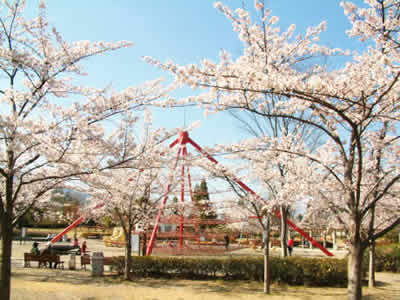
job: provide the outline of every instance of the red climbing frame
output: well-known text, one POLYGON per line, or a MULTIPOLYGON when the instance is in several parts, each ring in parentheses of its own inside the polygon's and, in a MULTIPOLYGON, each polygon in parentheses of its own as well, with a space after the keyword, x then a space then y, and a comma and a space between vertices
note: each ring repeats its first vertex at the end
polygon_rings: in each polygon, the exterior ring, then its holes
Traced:
POLYGON ((62 238, 62 236, 69 232, 71 230, 76 227, 86 219, 88 213, 92 210, 100 208, 105 205, 103 204, 105 203, 101 203, 97 205, 89 210, 88 211, 87 213, 80 217, 72 223, 66 228, 61 232, 54 237, 52 239, 50 242, 51 244, 55 243, 62 238))
MULTIPOLYGON (((174 169, 176 168, 181 152, 184 159, 187 153, 186 144, 190 144, 200 153, 206 157, 211 161, 216 164, 218 164, 218 161, 214 159, 211 155, 206 152, 195 142, 190 138, 187 131, 184 131, 179 134, 178 138, 171 143, 169 147, 172 148, 178 144, 181 146, 178 151, 174 169)), ((151 255, 157 232, 159 225, 160 219, 171 188, 171 183, 168 183, 167 190, 160 207, 156 218, 155 223, 150 240, 146 253, 146 255, 151 255)), ((328 256, 332 256, 334 255, 316 241, 305 232, 295 225, 291 220, 287 219, 287 224, 300 234, 306 239, 314 246, 318 248, 328 256)), ((256 198, 265 203, 265 200, 258 195, 250 188, 240 180, 236 178, 230 178, 233 180, 249 193, 255 196, 256 198)), ((184 175, 185 173, 183 164, 181 172, 182 172, 181 180, 181 202, 185 201, 184 200, 184 175)), ((180 221, 180 246, 183 247, 183 212, 180 221)), ((190 190, 190 194, 192 195, 190 178, 190 174, 188 171, 188 178, 190 190)), ((280 213, 277 209, 274 213, 277 217, 281 217, 280 213)))

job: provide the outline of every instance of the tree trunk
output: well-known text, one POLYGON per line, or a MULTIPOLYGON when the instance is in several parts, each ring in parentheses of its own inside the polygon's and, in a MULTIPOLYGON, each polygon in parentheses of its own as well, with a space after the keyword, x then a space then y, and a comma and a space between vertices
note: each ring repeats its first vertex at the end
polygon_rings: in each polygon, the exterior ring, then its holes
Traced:
MULTIPOLYGON (((374 234, 375 213, 375 205, 373 205, 371 209, 371 217, 369 227, 369 238, 371 238, 370 242, 369 253, 369 267, 368 282, 368 286, 372 288, 373 287, 375 286, 375 242, 372 238, 374 234)), ((376 192, 375 197, 377 197, 377 193, 376 192)))
POLYGON ((332 249, 335 250, 337 249, 336 238, 336 230, 333 230, 332 233, 332 242, 333 246, 332 244, 332 249))
POLYGON ((287 209, 284 205, 280 206, 280 213, 281 215, 280 222, 281 220, 280 233, 281 249, 281 253, 282 257, 286 257, 288 256, 287 241, 287 209))
POLYGON ((348 263, 348 300, 362 300, 362 260, 363 250, 359 236, 355 235, 352 240, 350 246, 349 250, 348 263))
POLYGON ((368 285, 370 288, 375 287, 375 241, 372 241, 369 250, 369 270, 368 285))
POLYGON ((0 294, 0 299, 5 300, 10 300, 11 284, 11 266, 12 244, 12 230, 11 221, 7 214, 2 218, 2 251, 0 265, 1 263, 0 294))
POLYGON ((147 244, 147 236, 146 231, 144 231, 143 236, 143 243, 142 252, 142 256, 146 256, 147 244))
POLYGON ((125 280, 129 280, 130 278, 130 269, 132 258, 131 252, 132 250, 131 239, 130 234, 130 230, 128 235, 127 233, 125 236, 126 245, 125 250, 125 259, 124 274, 124 278, 125 280))
POLYGON ((265 226, 265 230, 264 251, 264 293, 269 294, 270 294, 270 284, 271 280, 270 275, 270 258, 269 253, 270 233, 270 219, 268 215, 266 218, 265 226))

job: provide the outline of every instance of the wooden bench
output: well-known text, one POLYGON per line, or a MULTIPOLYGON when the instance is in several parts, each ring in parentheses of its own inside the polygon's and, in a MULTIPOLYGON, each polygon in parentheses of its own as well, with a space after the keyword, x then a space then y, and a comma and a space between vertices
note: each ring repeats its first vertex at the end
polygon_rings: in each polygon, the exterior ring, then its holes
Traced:
POLYGON ((113 257, 104 257, 104 266, 109 265, 107 266, 112 266, 113 264, 113 257))
MULTIPOLYGON (((86 265, 90 265, 91 263, 91 257, 88 255, 82 255, 81 258, 81 270, 83 267, 86 271, 86 265)), ((113 265, 113 257, 104 257, 103 265, 106 266, 106 265, 111 266, 113 265)))
POLYGON ((58 267, 64 269, 64 261, 61 261, 59 255, 51 254, 36 255, 31 253, 24 253, 24 267, 30 267, 30 262, 38 261, 38 266, 40 269, 41 265, 47 265, 47 263, 53 263, 58 267))
POLYGON ((81 270, 83 267, 86 271, 86 265, 90 265, 91 261, 91 259, 89 255, 82 255, 81 258, 81 270))

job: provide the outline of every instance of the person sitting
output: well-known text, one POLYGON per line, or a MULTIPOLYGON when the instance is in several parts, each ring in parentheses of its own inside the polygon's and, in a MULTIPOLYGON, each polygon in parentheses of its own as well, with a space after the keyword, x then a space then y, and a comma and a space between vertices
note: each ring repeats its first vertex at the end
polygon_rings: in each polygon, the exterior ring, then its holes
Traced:
POLYGON ((75 247, 79 247, 79 242, 76 236, 74 238, 73 246, 75 247))
POLYGON ((40 253, 38 246, 38 243, 36 242, 34 242, 31 249, 30 253, 34 254, 35 255, 39 255, 40 253))
MULTIPOLYGON (((43 256, 50 256, 54 255, 54 249, 53 249, 51 244, 49 243, 47 246, 40 251, 40 255, 43 256)), ((53 266, 55 270, 57 268, 57 264, 58 263, 54 262, 54 267, 53 264, 51 261, 48 261, 50 270, 53 266)), ((47 262, 43 262, 44 265, 47 266, 47 262)))

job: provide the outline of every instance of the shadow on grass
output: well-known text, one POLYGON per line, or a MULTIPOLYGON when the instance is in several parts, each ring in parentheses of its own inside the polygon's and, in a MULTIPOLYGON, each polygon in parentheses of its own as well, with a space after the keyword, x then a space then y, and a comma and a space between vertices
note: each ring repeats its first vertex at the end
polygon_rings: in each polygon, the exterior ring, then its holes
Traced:
POLYGON ((16 278, 21 279, 28 281, 32 281, 53 283, 86 284, 92 284, 105 283, 105 279, 108 277, 92 277, 89 272, 64 270, 54 269, 24 268, 12 273, 12 278, 16 278))
MULTIPOLYGON (((196 294, 213 293, 228 296, 263 294, 263 286, 262 282, 236 281, 213 280, 207 281, 202 281, 179 279, 167 279, 161 278, 157 279, 151 278, 134 278, 130 281, 123 280, 123 277, 110 273, 105 273, 105 277, 92 277, 91 272, 78 270, 73 271, 69 270, 49 269, 39 269, 35 268, 21 268, 11 274, 13 278, 34 282, 61 283, 75 285, 115 285, 122 284, 135 287, 135 286, 146 287, 153 289, 178 288, 191 288, 196 294)), ((291 287, 284 285, 273 284, 271 288, 272 294, 276 295, 297 296, 301 297, 305 295, 316 296, 320 295, 321 289, 306 288, 304 287, 291 287)), ((346 294, 346 289, 335 289, 327 296, 341 296, 346 294)))

